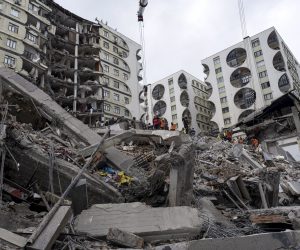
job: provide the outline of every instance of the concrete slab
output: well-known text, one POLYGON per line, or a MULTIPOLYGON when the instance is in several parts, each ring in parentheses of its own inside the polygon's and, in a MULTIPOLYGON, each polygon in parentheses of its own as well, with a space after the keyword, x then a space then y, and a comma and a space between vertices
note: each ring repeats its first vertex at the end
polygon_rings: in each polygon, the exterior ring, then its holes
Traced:
POLYGON ((289 189, 292 194, 296 196, 300 196, 300 182, 292 181, 287 183, 289 189))
MULTIPOLYGON (((9 231, 5 229, 1 228, 0 229, 0 239, 5 241, 14 246, 21 247, 21 248, 25 247, 26 243, 27 243, 27 239, 23 237, 9 231)), ((0 244, 0 248, 1 250, 1 246, 0 244)))
POLYGON ((156 250, 197 250, 201 249, 210 250, 233 250, 231 249, 240 250, 264 250, 287 249, 300 249, 300 231, 287 231, 285 232, 268 233, 262 234, 257 234, 248 236, 244 236, 229 238, 208 239, 186 242, 184 242, 159 246, 154 248, 156 250))
POLYGON ((82 212, 75 221, 75 230, 79 233, 87 233, 94 237, 105 237, 108 233, 109 229, 114 227, 137 235, 142 237, 149 242, 154 241, 174 239, 189 237, 199 235, 201 229, 202 221, 198 216, 198 210, 190 207, 179 207, 153 208, 141 203, 137 202, 135 203, 105 204, 100 204, 92 206, 91 208, 82 212))
POLYGON ((143 248, 144 244, 144 239, 134 234, 115 228, 111 228, 108 233, 107 236, 107 240, 108 240, 116 244, 127 247, 136 248, 143 248))
POLYGON ((38 237, 32 245, 27 247, 27 249, 34 250, 50 250, 55 241, 61 232, 64 228, 71 216, 72 212, 72 210, 70 206, 61 206, 43 231, 38 237))

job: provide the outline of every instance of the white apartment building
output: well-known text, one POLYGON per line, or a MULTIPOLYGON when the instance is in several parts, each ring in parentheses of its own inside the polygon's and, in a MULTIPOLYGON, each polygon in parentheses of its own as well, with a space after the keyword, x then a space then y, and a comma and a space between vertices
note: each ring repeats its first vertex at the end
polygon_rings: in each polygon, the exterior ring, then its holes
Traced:
POLYGON ((244 40, 201 61, 206 75, 205 82, 209 87, 209 100, 213 110, 212 123, 213 127, 220 129, 232 126, 255 110, 270 104, 275 99, 290 91, 294 90, 294 92, 299 93, 300 85, 299 77, 300 71, 299 64, 275 28, 272 27, 253 36, 244 38, 244 40))
POLYGON ((146 120, 151 123, 155 114, 168 120, 169 127, 172 122, 177 124, 177 129, 181 130, 184 128, 182 120, 183 117, 188 117, 190 124, 190 128, 194 128, 197 133, 202 132, 209 132, 211 128, 210 125, 210 121, 211 113, 208 100, 207 86, 200 80, 183 70, 181 70, 152 84, 147 86, 146 93, 147 93, 148 115, 146 120))

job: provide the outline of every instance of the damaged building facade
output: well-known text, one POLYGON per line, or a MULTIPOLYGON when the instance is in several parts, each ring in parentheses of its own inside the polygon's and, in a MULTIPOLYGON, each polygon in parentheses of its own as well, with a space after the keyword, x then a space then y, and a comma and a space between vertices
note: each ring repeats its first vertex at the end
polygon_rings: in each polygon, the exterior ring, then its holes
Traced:
POLYGON ((188 117, 190 128, 194 128, 197 133, 202 132, 209 132, 211 129, 210 121, 212 114, 211 106, 208 100, 210 94, 210 90, 207 90, 207 86, 200 80, 183 70, 181 70, 152 84, 147 86, 148 111, 149 121, 151 123, 155 114, 168 120, 169 127, 172 122, 177 125, 177 130, 182 130, 184 127, 182 120, 183 117, 188 117))
POLYGON ((138 96, 142 89, 140 81, 142 81, 141 46, 102 22, 95 23, 84 19, 68 11, 51 0, 38 1, 32 0, 28 1, 22 0, 5 0, 0 2, 1 31, 0 66, 11 68, 44 90, 63 107, 85 123, 95 127, 97 121, 104 123, 113 117, 124 117, 128 119, 135 117, 139 119, 142 114, 138 96))
POLYGON ((243 41, 232 46, 203 60, 204 72, 206 75, 205 82, 211 89, 212 94, 209 99, 213 107, 214 113, 212 120, 215 127, 222 128, 227 128, 232 126, 255 110, 270 104, 274 100, 283 95, 289 91, 294 89, 299 93, 299 79, 300 69, 299 64, 288 47, 275 28, 273 27, 250 37, 245 37, 243 41))

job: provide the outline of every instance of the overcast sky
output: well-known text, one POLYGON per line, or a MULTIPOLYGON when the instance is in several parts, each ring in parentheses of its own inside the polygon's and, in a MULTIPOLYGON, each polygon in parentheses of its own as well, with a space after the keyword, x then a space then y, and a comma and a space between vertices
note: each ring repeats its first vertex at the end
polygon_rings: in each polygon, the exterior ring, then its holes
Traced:
MULTIPOLYGON (((240 25, 237 0, 150 0, 144 14, 145 24, 146 55, 147 63, 147 74, 148 84, 157 81, 181 69, 185 70, 198 78, 203 79, 201 60, 242 40, 242 34, 240 25)), ((244 0, 245 12, 248 33, 249 37, 274 25, 297 59, 300 60, 300 34, 299 30, 300 0, 244 0)), ((93 21, 97 16, 100 20, 107 21, 109 25, 140 44, 139 27, 137 20, 138 0, 54 0, 59 4, 80 16, 93 21)))

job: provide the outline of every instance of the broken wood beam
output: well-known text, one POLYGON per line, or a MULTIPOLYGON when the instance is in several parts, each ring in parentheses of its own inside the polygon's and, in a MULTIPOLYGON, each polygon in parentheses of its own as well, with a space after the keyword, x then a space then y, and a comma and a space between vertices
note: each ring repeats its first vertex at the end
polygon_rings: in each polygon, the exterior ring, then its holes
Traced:
POLYGON ((107 130, 105 134, 101 139, 97 147, 94 151, 94 152, 90 158, 85 164, 74 179, 73 180, 57 202, 52 208, 48 214, 44 217, 42 222, 39 225, 36 230, 31 236, 28 240, 28 243, 33 243, 42 232, 45 228, 54 215, 61 205, 61 204, 64 200, 69 194, 70 192, 77 183, 81 177, 82 175, 87 169, 90 165, 93 160, 94 156, 98 151, 101 147, 105 141, 105 140, 109 134, 110 130, 107 130))

